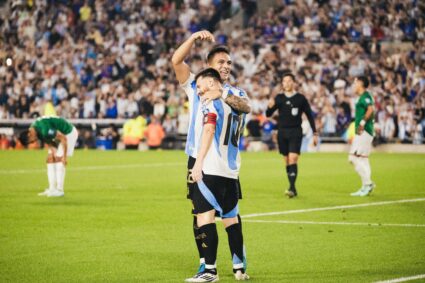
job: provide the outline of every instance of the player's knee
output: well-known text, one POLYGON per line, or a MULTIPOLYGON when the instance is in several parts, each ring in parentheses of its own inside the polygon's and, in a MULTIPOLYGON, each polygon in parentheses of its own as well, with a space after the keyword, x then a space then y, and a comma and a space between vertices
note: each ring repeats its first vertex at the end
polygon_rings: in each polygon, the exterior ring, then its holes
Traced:
POLYGON ((205 225, 210 224, 215 222, 215 210, 211 210, 209 211, 197 214, 197 223, 198 227, 204 226, 205 225))
POLYGON ((229 218, 223 218, 222 221, 225 227, 226 228, 232 225, 239 223, 238 221, 238 217, 236 215, 235 217, 229 218))

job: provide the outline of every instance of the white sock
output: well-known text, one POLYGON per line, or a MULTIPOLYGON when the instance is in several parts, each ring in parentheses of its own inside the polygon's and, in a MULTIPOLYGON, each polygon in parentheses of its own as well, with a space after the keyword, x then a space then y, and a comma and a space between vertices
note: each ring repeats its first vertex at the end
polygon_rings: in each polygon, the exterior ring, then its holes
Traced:
POLYGON ((55 190, 56 188, 56 177, 55 164, 53 163, 47 163, 47 173, 49 186, 49 190, 55 190))
POLYGON ((362 164, 361 158, 357 157, 353 157, 352 160, 355 169, 361 178, 362 182, 363 187, 364 186, 368 183, 366 183, 367 179, 366 178, 366 174, 364 166, 362 164))
POLYGON ((371 169, 370 165, 369 160, 368 158, 359 158, 360 160, 360 162, 364 172, 364 179, 365 185, 369 185, 372 184, 371 177, 371 169))
POLYGON ((56 173, 56 179, 57 187, 56 189, 63 192, 64 188, 65 171, 65 167, 63 163, 61 162, 57 162, 59 163, 55 163, 56 173))

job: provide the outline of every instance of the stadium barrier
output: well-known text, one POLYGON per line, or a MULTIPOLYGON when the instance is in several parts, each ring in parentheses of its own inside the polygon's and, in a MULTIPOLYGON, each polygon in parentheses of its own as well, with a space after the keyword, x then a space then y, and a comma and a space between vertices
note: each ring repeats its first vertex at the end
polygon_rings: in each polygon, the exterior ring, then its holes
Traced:
MULTIPOLYGON (((78 129, 89 129, 93 131, 99 131, 112 125, 118 128, 122 128, 127 119, 68 119, 78 129)), ((334 137, 324 136, 320 136, 320 146, 316 148, 310 145, 305 145, 307 146, 305 151, 312 152, 318 151, 323 152, 348 152, 350 146, 342 137, 332 136, 334 137)), ((404 144, 400 144, 397 139, 391 139, 388 143, 382 144, 375 143, 373 151, 377 152, 400 153, 425 153, 425 145, 404 144)), ((9 136, 19 135, 20 132, 28 128, 35 119, 11 119, 9 120, 0 120, 0 133, 9 136)), ((164 149, 185 149, 186 135, 174 133, 168 133, 164 139, 161 147, 164 149)), ((254 145, 252 149, 247 151, 262 151, 268 149, 261 138, 245 137, 245 141, 254 145)), ((110 141, 100 138, 96 142, 96 148, 103 149, 111 149, 110 141)), ((148 148, 141 143, 140 150, 144 150, 148 148)), ((124 147, 119 141, 118 149, 123 149, 124 147)), ((411 137, 406 141, 412 142, 411 137)))

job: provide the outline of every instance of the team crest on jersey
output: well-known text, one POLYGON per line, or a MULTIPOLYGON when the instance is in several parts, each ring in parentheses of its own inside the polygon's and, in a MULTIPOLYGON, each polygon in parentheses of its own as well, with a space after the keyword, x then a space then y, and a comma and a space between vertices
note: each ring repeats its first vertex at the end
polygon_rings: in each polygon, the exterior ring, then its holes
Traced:
POLYGON ((294 116, 298 115, 298 108, 292 108, 291 111, 292 115, 294 116))
POLYGON ((367 103, 371 103, 371 100, 369 98, 365 98, 365 102, 367 103))
POLYGON ((49 129, 48 131, 48 135, 54 135, 54 130, 53 129, 49 129))

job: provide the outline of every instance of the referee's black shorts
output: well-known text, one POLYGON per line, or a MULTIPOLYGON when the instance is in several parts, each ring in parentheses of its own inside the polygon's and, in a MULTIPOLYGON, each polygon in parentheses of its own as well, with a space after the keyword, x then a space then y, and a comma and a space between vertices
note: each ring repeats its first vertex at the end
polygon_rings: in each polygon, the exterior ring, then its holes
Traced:
POLYGON ((297 127, 295 128, 279 128, 278 131, 278 145, 280 154, 286 156, 290 153, 293 153, 300 154, 301 147, 302 141, 302 129, 301 127, 297 127))
MULTIPOLYGON (((193 192, 197 185, 191 178, 191 171, 196 161, 196 159, 190 156, 189 155, 187 166, 187 174, 186 178, 187 182, 187 199, 193 199, 193 192)), ((238 177, 237 181, 238 197, 238 199, 242 199, 242 192, 240 182, 238 177)))

